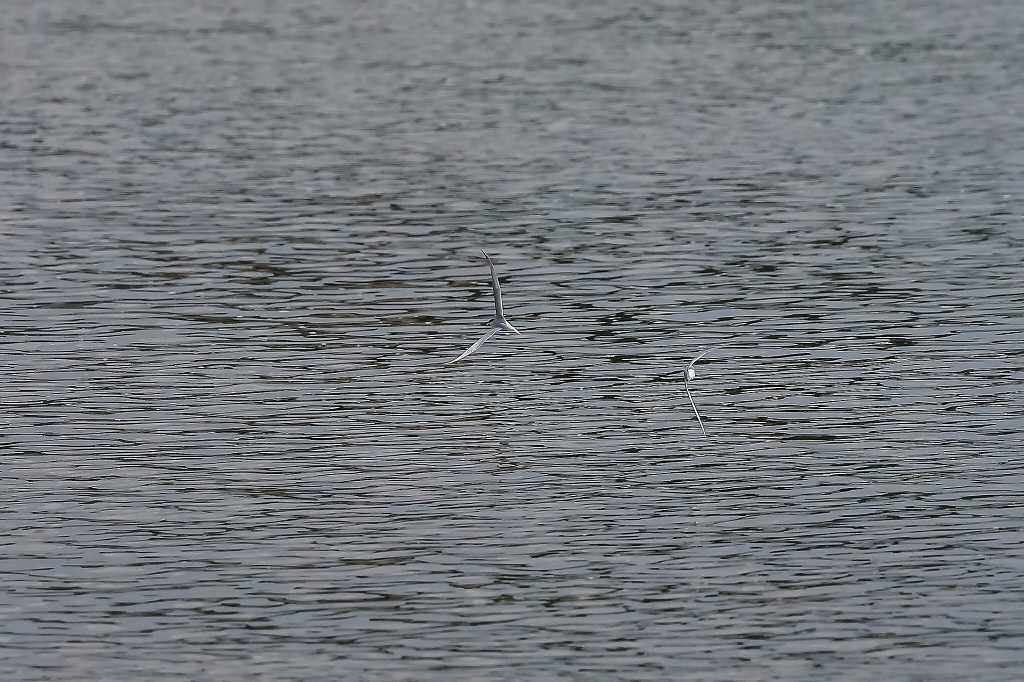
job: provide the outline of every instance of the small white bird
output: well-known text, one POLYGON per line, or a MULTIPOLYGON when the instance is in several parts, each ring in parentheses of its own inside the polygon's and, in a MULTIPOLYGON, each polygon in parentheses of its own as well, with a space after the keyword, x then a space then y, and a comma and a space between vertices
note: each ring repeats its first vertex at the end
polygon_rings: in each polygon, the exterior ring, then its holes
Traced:
POLYGON ((702 421, 691 394, 688 386, 689 382, 696 378, 696 373, 694 367, 695 363, 712 349, 706 349, 693 359, 684 370, 679 370, 684 372, 684 387, 694 412, 698 420, 704 436, 708 437, 702 421))
POLYGON ((452 364, 461 360, 473 353, 498 332, 503 330, 512 332, 519 335, 519 331, 508 322, 503 313, 503 309, 500 286, 492 261, 486 253, 480 249, 490 268, 495 310, 495 315, 490 321, 491 329, 459 356, 446 364, 452 364))

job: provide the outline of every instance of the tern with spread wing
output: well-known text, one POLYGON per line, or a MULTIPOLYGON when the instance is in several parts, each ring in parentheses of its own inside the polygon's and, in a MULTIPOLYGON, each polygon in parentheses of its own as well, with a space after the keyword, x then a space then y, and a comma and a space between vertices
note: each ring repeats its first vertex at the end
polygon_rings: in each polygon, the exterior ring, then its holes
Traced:
POLYGON ((512 332, 518 335, 520 332, 508 322, 504 316, 500 286, 492 261, 481 248, 481 252, 489 265, 495 310, 495 315, 490 322, 491 329, 458 357, 445 364, 452 364, 465 358, 476 351, 487 341, 500 331, 504 330, 512 332))
POLYGON ((689 389, 688 384, 696 378, 696 373, 694 367, 695 363, 708 353, 712 349, 706 349, 693 359, 684 370, 678 370, 684 373, 684 386, 687 395, 699 424, 705 437, 707 436, 703 423, 689 389))

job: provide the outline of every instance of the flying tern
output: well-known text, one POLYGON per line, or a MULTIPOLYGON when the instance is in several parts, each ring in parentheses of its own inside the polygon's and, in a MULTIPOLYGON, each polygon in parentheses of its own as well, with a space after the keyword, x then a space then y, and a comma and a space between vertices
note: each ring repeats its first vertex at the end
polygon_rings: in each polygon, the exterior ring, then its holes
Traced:
POLYGON ((500 331, 504 330, 520 335, 519 331, 507 321, 503 313, 503 309, 500 285, 492 262, 488 255, 481 249, 481 252, 489 265, 495 310, 495 315, 490 321, 491 328, 479 339, 458 357, 444 364, 452 364, 461 360, 478 350, 482 345, 500 331))
POLYGON ((680 370, 674 373, 683 372, 684 386, 687 395, 699 424, 705 437, 707 436, 704 426, 689 389, 688 384, 696 378, 696 373, 694 367, 695 363, 708 353, 712 349, 706 349, 690 361, 688 365, 684 370, 680 370))

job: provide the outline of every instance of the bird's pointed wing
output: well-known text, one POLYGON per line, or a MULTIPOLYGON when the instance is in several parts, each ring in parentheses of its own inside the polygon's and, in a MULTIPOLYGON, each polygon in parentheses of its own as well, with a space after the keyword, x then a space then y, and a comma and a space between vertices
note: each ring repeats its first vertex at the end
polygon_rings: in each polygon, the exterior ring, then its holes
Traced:
POLYGON ((444 364, 452 364, 461 360, 468 356, 477 350, 488 340, 496 334, 499 330, 496 328, 492 328, 483 336, 473 344, 457 358, 444 364))
POLYGON ((687 367, 671 371, 660 376, 664 378, 675 375, 681 373, 685 373, 699 360, 705 355, 713 349, 706 349, 688 363, 687 367))
POLYGON ((692 367, 692 366, 712 349, 707 349, 703 351, 690 362, 687 367, 688 368, 692 367))
POLYGON ((496 272, 492 262, 488 255, 481 249, 481 252, 487 261, 490 269, 493 294, 496 314, 496 318, 500 319, 504 319, 503 311, 503 307, 500 286, 496 272))
POLYGON ((705 437, 707 436, 702 420, 696 407, 691 394, 688 387, 688 381, 684 385, 684 386, 691 405, 700 425, 702 432, 705 437))

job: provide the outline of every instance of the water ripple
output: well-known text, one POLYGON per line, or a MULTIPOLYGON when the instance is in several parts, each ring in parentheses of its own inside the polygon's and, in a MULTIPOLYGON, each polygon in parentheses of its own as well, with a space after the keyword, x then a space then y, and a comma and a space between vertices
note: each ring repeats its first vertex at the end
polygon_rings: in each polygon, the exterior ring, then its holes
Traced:
POLYGON ((168 14, 155 5, 14 4, 0 34, 0 61, 9 95, 0 122, 2 344, 0 568, 0 676, 14 680, 174 680, 871 679, 1013 680, 1022 661, 1020 536, 1021 314, 1020 156, 1007 141, 1021 139, 1019 39, 1004 5, 894 2, 866 13, 811 5, 795 15, 785 3, 652 5, 487 2, 246 7, 229 15, 212 6, 168 14), (508 316, 524 335, 499 335, 464 363, 446 366, 488 323, 491 302, 482 246, 501 272, 508 316), (665 376, 708 347, 691 388, 709 432, 703 439, 679 380, 665 376))

